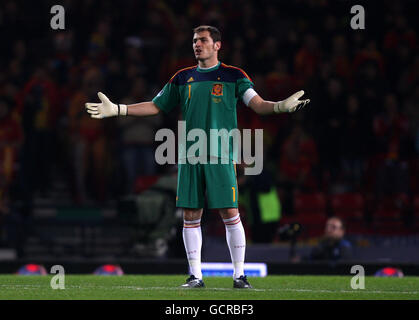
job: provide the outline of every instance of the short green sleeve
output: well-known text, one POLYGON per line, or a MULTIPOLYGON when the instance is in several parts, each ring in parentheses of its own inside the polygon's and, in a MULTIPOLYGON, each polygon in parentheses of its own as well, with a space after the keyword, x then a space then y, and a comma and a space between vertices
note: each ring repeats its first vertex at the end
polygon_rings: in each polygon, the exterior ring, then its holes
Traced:
POLYGON ((240 99, 242 99, 245 92, 249 89, 254 87, 254 85, 249 79, 244 77, 237 80, 236 84, 237 88, 237 97, 240 99))
POLYGON ((158 108, 162 110, 166 113, 170 112, 173 108, 179 105, 180 99, 179 90, 178 86, 171 82, 168 82, 164 87, 153 99, 152 101, 156 104, 158 108))

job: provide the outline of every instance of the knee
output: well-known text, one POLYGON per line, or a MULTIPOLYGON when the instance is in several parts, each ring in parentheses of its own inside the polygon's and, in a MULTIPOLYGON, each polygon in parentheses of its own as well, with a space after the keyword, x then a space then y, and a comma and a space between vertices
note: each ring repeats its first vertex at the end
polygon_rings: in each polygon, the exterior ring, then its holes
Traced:
POLYGON ((238 215, 239 213, 238 209, 236 208, 223 208, 219 210, 219 213, 222 219, 227 219, 232 218, 238 215))
POLYGON ((191 221, 201 219, 203 209, 194 209, 184 208, 183 210, 183 214, 184 220, 189 221, 191 221))

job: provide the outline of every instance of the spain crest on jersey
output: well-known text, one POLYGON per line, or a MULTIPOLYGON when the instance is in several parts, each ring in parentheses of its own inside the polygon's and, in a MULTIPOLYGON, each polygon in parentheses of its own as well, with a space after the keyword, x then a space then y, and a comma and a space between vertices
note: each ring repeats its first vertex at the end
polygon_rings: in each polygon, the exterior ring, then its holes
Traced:
POLYGON ((219 83, 215 83, 212 88, 212 95, 217 96, 222 96, 223 94, 223 84, 219 83))

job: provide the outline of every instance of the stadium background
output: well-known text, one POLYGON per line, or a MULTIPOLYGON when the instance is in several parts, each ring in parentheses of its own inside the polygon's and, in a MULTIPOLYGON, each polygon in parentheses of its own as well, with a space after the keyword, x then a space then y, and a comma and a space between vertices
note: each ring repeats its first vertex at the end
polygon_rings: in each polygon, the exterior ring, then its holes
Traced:
MULTIPOLYGON (((0 189, 0 264, 2 272, 15 272, 22 263, 63 264, 69 272, 89 272, 100 263, 120 263, 126 272, 177 273, 187 272, 181 235, 181 213, 175 209, 176 167, 154 164, 154 134, 161 127, 176 129, 179 113, 144 119, 109 119, 98 121, 90 119, 84 109, 84 102, 97 100, 97 90, 106 93, 112 101, 131 103, 152 99, 177 69, 196 64, 191 49, 192 28, 201 24, 215 24, 222 32, 221 61, 244 69, 254 81, 257 92, 266 99, 279 100, 302 88, 312 103, 302 113, 259 117, 240 102, 238 115, 240 128, 264 128, 264 172, 259 176, 239 176, 241 213, 248 238, 247 261, 268 262, 270 271, 288 273, 348 273, 347 264, 400 265, 406 273, 418 273, 419 215, 418 157, 419 153, 419 56, 414 1, 374 1, 363 4, 366 12, 366 30, 352 30, 350 25, 352 1, 318 1, 138 1, 43 1, 37 2, 5 1, 0 11, 0 31, 2 39, 0 85, 0 189), (347 223, 347 237, 354 246, 353 260, 336 263, 291 262, 289 258, 290 240, 283 240, 277 229, 293 221, 301 223, 302 231, 296 239, 296 251, 303 255, 322 237, 326 218, 332 215, 343 216, 347 223), (65 30, 51 30, 50 7, 59 3, 65 7, 65 30)), ((223 226, 216 213, 206 211, 203 220, 204 244, 203 261, 230 261, 223 226)))

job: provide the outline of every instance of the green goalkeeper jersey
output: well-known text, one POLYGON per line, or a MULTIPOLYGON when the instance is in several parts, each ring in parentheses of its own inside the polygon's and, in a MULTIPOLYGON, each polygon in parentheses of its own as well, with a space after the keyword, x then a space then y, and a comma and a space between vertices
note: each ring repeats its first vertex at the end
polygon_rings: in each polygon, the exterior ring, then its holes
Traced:
POLYGON ((179 139, 179 147, 178 159, 181 160, 204 156, 237 161, 240 150, 236 147, 238 142, 232 133, 237 133, 237 114, 236 107, 238 99, 242 99, 245 91, 253 87, 252 81, 242 69, 219 62, 216 66, 208 69, 202 69, 197 66, 186 68, 177 72, 153 100, 157 107, 167 113, 179 105, 181 109, 185 127, 185 139, 179 139), (198 131, 207 135, 205 140, 197 133, 198 131), (202 129, 192 131, 194 129, 202 129))

